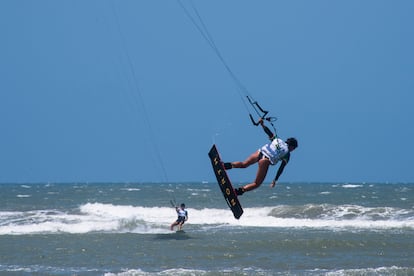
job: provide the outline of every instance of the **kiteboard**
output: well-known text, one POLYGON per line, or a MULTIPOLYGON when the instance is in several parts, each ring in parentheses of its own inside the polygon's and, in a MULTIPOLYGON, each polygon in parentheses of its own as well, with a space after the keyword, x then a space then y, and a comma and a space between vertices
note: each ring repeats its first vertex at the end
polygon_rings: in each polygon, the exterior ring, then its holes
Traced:
POLYGON ((213 145, 208 154, 210 158, 212 165, 214 171, 218 182, 218 184, 227 203, 233 213, 234 217, 238 219, 242 216, 243 210, 241 205, 233 188, 229 178, 225 170, 219 154, 217 149, 215 145, 213 145))

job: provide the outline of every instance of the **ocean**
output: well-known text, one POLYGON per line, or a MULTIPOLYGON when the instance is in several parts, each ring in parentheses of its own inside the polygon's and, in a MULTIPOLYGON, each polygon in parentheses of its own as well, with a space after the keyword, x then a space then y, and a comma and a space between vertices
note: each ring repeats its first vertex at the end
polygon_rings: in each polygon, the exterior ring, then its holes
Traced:
POLYGON ((145 275, 414 275, 414 184, 404 183, 279 183, 273 190, 266 184, 239 197, 244 210, 243 216, 238 220, 234 218, 221 193, 218 183, 76 183, 0 184, 0 275, 97 275, 114 276, 145 275), (171 199, 178 204, 185 203, 189 214, 189 219, 184 226, 185 233, 177 233, 168 229, 177 216, 175 210, 170 203, 171 199))

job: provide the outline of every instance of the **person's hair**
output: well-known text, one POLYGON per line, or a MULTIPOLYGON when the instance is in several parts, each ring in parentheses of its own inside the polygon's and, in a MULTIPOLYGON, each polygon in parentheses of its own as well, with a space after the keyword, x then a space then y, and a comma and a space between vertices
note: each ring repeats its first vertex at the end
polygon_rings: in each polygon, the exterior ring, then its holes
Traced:
POLYGON ((290 137, 292 138, 288 138, 286 141, 286 144, 287 142, 288 146, 293 146, 291 147, 296 148, 298 147, 298 143, 296 139, 297 138, 290 137))
POLYGON ((185 204, 183 202, 180 206, 183 208, 185 208, 185 204))

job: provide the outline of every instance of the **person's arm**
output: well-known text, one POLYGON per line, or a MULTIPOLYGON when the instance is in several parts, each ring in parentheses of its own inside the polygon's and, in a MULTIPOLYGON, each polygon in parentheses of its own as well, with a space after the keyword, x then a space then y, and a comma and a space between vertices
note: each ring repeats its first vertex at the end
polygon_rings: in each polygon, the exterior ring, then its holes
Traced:
POLYGON ((287 165, 287 161, 282 159, 281 164, 274 179, 273 180, 270 186, 273 188, 276 184, 286 165, 287 165))
POLYGON ((260 119, 259 122, 262 127, 264 131, 268 136, 270 140, 273 140, 274 139, 274 135, 270 129, 265 125, 264 124, 263 119, 260 119))

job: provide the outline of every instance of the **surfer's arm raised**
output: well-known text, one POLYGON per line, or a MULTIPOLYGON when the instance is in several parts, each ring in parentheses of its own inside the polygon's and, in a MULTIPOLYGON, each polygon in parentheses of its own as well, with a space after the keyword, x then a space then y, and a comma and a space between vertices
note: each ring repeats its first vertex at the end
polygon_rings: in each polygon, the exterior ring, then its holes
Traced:
POLYGON ((263 119, 261 119, 260 118, 259 123, 262 127, 264 131, 268 136, 270 140, 272 140, 276 137, 275 136, 269 128, 265 125, 264 124, 263 119))

